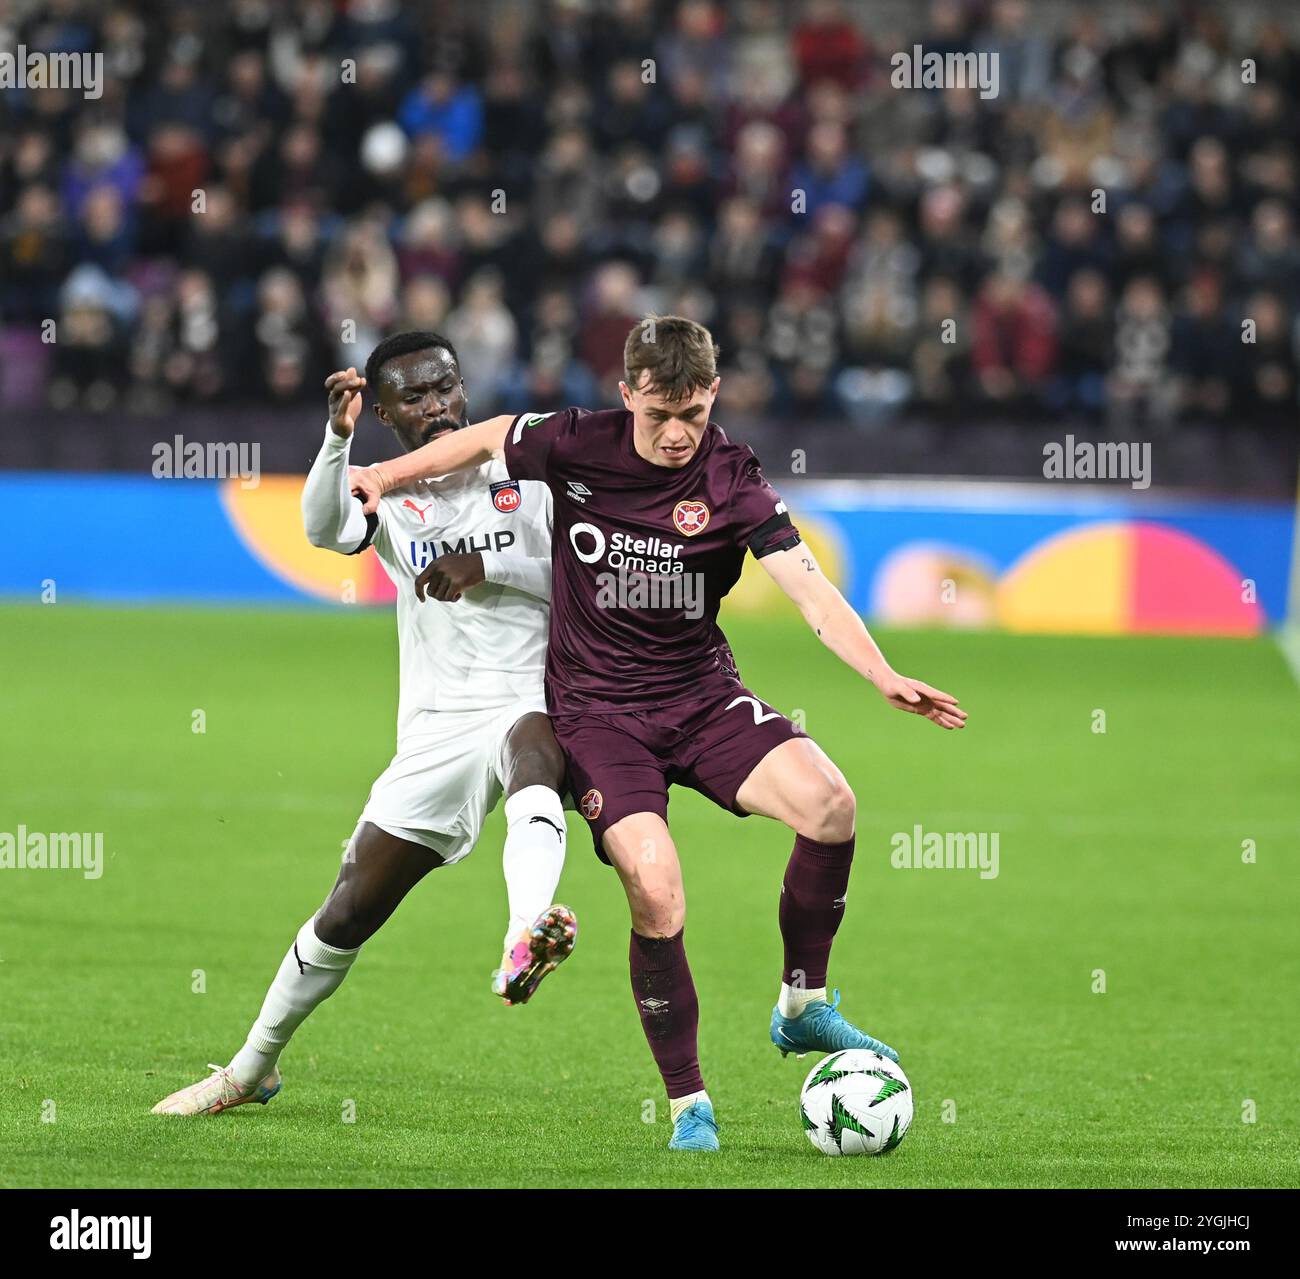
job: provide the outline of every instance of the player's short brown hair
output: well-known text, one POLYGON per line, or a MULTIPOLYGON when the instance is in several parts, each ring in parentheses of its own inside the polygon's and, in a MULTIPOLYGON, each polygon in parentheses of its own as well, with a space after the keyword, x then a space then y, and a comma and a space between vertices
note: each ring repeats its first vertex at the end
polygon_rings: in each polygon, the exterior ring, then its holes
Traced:
POLYGON ((716 362, 720 351, 707 328, 685 317, 673 315, 650 315, 638 323, 629 334, 625 343, 624 362, 625 381, 630 388, 653 392, 671 402, 689 399, 697 390, 710 387, 716 375, 716 362), (645 387, 639 387, 642 373, 648 370, 651 377, 645 387))

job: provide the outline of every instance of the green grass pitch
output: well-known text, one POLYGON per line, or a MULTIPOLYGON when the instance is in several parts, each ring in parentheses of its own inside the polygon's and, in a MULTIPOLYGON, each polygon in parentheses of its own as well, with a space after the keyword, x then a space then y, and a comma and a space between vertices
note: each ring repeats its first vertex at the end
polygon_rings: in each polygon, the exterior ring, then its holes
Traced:
POLYGON ((813 1061, 782 1060, 767 1039, 781 965, 776 900, 790 836, 772 822, 734 819, 688 791, 674 791, 670 816, 683 857, 689 904, 687 940, 702 1004, 701 1055, 725 1144, 720 1156, 670 1155, 667 1107, 627 989, 627 911, 615 876, 595 861, 583 821, 574 815, 562 896, 580 912, 579 948, 528 1008, 504 1009, 487 990, 504 921, 499 811, 468 862, 428 878, 365 950, 340 992, 306 1023, 284 1057, 285 1089, 274 1102, 201 1122, 152 1118, 151 1104, 233 1054, 294 931, 321 903, 369 786, 392 752, 396 642, 387 612, 106 609, 65 605, 0 609, 5 678, 0 689, 0 830, 104 831, 106 868, 98 881, 71 872, 0 870, 0 1186, 1295 1186, 1300 796, 1300 697, 1272 641, 1038 638, 900 631, 880 637, 895 666, 958 693, 973 717, 964 734, 946 734, 888 708, 792 619, 727 624, 746 681, 786 712, 796 709, 855 786, 859 807, 856 865, 831 972, 849 1018, 899 1047, 916 1095, 916 1122, 889 1157, 827 1160, 809 1146, 798 1124, 798 1086, 813 1061), (890 837, 919 823, 927 830, 999 833, 1000 874, 892 868, 890 837))

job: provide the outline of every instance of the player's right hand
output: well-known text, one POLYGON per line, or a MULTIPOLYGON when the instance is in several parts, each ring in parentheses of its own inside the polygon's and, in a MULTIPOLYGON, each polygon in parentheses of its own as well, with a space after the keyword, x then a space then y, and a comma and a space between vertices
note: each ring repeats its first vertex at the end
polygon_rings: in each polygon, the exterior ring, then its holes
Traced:
POLYGON ((897 709, 919 715, 947 730, 964 728, 968 713, 958 705, 958 699, 919 680, 904 676, 890 670, 874 677, 872 682, 884 698, 897 709))
POLYGON ((418 599, 423 602, 427 599, 450 602, 459 601, 463 592, 485 581, 485 568, 481 552, 473 552, 466 554, 451 554, 439 556, 420 573, 416 580, 414 589, 418 599))
POLYGON ((354 367, 334 372, 324 382, 329 395, 329 426, 341 438, 349 438, 353 433, 362 408, 362 398, 360 392, 366 384, 366 379, 358 374, 354 367))

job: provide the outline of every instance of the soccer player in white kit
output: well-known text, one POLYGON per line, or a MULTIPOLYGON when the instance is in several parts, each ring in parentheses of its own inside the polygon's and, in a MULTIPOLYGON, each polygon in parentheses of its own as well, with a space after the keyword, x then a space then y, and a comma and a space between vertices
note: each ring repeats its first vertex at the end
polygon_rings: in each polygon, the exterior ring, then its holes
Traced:
POLYGON ((364 379, 352 368, 326 379, 331 417, 303 492, 304 523, 311 543, 350 556, 372 545, 396 587, 400 666, 397 754, 370 792, 333 889, 319 912, 303 925, 277 973, 244 1046, 227 1065, 158 1103, 155 1114, 210 1115, 249 1101, 268 1102, 281 1088, 278 1058, 300 1023, 341 984, 362 946, 427 871, 462 860, 473 848, 485 819, 504 792, 507 834, 503 857, 510 917, 501 967, 493 974, 493 990, 508 1003, 526 1003, 541 982, 571 951, 577 934, 573 912, 552 901, 564 860, 566 832, 561 792, 566 767, 546 714, 543 686, 551 580, 551 495, 545 483, 511 480, 502 461, 393 490, 369 516, 350 489, 348 455, 366 384, 376 393, 375 413, 407 452, 468 423, 467 399, 455 349, 437 333, 411 332, 388 337, 371 354, 364 379))

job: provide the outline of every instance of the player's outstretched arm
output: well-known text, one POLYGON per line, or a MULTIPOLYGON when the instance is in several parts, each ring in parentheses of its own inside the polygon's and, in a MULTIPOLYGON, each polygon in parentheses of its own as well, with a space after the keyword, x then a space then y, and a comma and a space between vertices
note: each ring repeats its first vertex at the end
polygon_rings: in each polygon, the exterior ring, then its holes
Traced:
POLYGON ((507 432, 514 419, 508 415, 502 415, 450 432, 409 453, 355 473, 352 477, 353 491, 362 500, 364 512, 370 513, 376 510, 380 497, 392 489, 419 479, 448 474, 482 464, 503 449, 507 432))
POLYGON ((800 544, 786 550, 769 553, 759 561, 783 592, 793 601, 822 642, 857 673, 869 680, 889 703, 898 709, 923 716, 947 730, 964 727, 967 716, 952 695, 893 671, 860 618, 829 579, 823 574, 807 544, 800 544))

